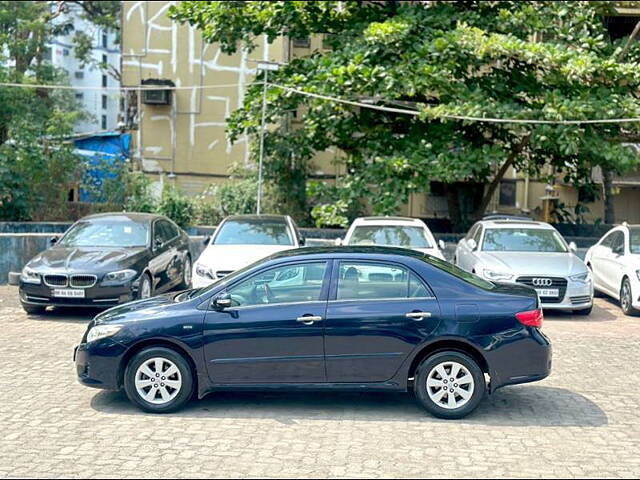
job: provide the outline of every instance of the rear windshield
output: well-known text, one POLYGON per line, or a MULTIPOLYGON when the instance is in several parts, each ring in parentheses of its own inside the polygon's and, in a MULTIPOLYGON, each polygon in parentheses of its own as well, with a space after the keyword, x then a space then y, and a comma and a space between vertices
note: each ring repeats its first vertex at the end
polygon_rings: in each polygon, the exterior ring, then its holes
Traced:
POLYGON ((482 289, 491 290, 495 288, 494 284, 462 269, 451 263, 445 261, 433 256, 424 256, 422 260, 464 281, 482 289))
POLYGON ((287 224, 283 222, 263 220, 230 220, 223 223, 216 235, 213 243, 217 245, 222 244, 230 245, 234 244, 251 245, 280 245, 289 246, 294 245, 294 240, 289 229, 287 224))

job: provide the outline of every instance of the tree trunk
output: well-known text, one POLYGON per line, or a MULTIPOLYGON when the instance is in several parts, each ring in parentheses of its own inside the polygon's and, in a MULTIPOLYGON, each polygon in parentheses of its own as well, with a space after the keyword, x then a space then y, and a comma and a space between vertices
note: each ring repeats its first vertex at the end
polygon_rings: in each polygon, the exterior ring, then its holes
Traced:
POLYGON ((604 224, 613 224, 615 221, 615 212, 613 194, 613 189, 612 184, 613 176, 611 171, 603 169, 602 175, 603 173, 604 203, 604 224))
POLYGON ((510 166, 512 165, 516 158, 528 144, 530 140, 530 134, 527 134, 510 154, 498 171, 489 186, 475 214, 476 219, 482 218, 489 203, 501 181, 510 166))
POLYGON ((453 231, 458 231, 460 225, 462 220, 461 214, 460 203, 460 199, 458 194, 458 190, 459 184, 446 184, 446 193, 448 209, 448 215, 451 222, 453 231))

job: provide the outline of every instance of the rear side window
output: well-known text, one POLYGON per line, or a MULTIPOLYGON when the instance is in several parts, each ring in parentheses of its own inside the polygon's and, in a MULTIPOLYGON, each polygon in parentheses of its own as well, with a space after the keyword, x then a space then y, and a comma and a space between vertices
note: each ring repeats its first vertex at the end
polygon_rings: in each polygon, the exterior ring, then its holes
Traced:
POLYGON ((396 299, 428 297, 432 296, 422 281, 412 272, 403 267, 394 265, 363 262, 340 262, 336 300, 377 299, 396 299))

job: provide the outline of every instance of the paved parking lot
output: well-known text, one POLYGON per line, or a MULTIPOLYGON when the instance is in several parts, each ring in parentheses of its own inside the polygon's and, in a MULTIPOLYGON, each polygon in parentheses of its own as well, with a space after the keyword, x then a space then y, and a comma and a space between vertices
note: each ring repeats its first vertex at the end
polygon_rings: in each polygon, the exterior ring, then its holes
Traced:
POLYGON ((157 416, 141 413, 129 404, 124 394, 89 389, 77 384, 71 359, 73 345, 78 342, 92 312, 63 311, 28 318, 18 305, 15 287, 0 287, 0 324, 2 352, 0 419, 0 477, 293 477, 640 477, 640 319, 622 317, 616 304, 599 298, 591 318, 547 314, 544 330, 554 343, 554 372, 547 380, 534 384, 505 388, 494 395, 469 417, 458 422, 433 419, 420 409, 409 394, 288 394, 228 393, 211 395, 176 414, 157 416))

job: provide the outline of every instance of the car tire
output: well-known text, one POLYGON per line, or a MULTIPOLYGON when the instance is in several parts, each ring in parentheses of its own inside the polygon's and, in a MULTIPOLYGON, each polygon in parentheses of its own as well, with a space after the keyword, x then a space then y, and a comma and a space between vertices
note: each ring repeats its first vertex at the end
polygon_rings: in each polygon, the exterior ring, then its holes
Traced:
POLYGON ((46 310, 46 307, 37 305, 32 305, 22 304, 22 307, 25 312, 29 315, 43 314, 46 310))
POLYGON ((591 306, 589 307, 584 309, 574 310, 573 313, 575 313, 577 315, 587 316, 591 314, 592 312, 593 306, 591 306))
POLYGON ((150 275, 148 273, 144 273, 140 281, 138 293, 138 299, 149 298, 153 296, 153 286, 150 275), (148 285, 148 295, 146 295, 146 288, 148 285), (146 286, 145 284, 146 281, 146 286))
POLYGON ((151 413, 169 413, 180 409, 192 398, 194 391, 193 372, 187 360, 179 353, 169 348, 163 347, 150 347, 139 352, 128 362, 124 374, 124 387, 127 396, 132 403, 144 411, 151 413), (165 379, 162 373, 168 374, 165 379))
POLYGON ((179 289, 187 289, 191 288, 192 266, 191 257, 187 255, 184 262, 182 272, 182 280, 179 285, 179 289))
POLYGON ((629 279, 625 277, 623 280, 620 291, 620 302, 621 308, 624 314, 630 316, 638 316, 640 313, 640 311, 636 309, 632 306, 633 296, 631 285, 629 279))
POLYGON ((486 386, 483 372, 475 360, 465 354, 454 351, 442 351, 434 354, 424 359, 417 368, 414 379, 414 391, 419 401, 424 408, 435 417, 446 419, 460 419, 471 413, 479 404, 484 397, 486 390, 486 386), (468 393, 468 399, 460 395, 463 391, 468 393), (455 380, 462 380, 466 382, 459 385, 455 380), (454 390, 451 401, 449 395, 451 390, 454 390), (454 387, 449 388, 453 382, 454 387), (426 385, 429 380, 430 386, 426 385), (451 382, 451 378, 455 379, 451 382))

